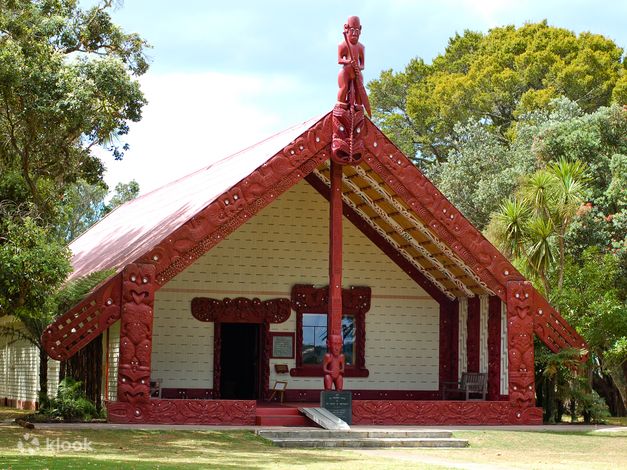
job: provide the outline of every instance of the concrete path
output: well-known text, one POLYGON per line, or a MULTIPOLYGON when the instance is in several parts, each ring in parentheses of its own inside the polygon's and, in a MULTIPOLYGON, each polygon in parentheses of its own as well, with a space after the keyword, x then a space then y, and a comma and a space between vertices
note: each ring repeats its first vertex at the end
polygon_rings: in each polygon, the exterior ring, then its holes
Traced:
MULTIPOLYGON (((394 431, 424 431, 435 430, 458 431, 499 431, 558 432, 627 432, 627 426, 622 426, 567 424, 560 425, 510 426, 365 426, 355 425, 350 428, 356 431, 374 431, 379 430, 394 431)), ((298 427, 238 426, 184 425, 142 424, 80 423, 34 423, 37 429, 65 429, 69 430, 92 429, 111 429, 187 431, 228 431, 247 430, 251 431, 264 430, 294 430, 321 429, 316 427, 298 427)), ((0 426, 13 424, 12 420, 3 422, 0 426)))

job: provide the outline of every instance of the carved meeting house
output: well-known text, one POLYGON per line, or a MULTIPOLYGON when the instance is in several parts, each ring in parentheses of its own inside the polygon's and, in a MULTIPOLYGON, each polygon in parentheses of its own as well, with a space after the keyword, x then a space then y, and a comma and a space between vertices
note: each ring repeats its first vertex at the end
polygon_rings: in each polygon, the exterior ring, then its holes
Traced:
POLYGON ((343 373, 330 379, 352 393, 353 424, 540 424, 543 412, 535 406, 534 334, 554 352, 566 347, 586 348, 584 341, 486 238, 451 203, 363 113, 369 109, 358 69, 344 55, 364 53, 357 40, 361 26, 350 17, 345 45, 340 44, 340 85, 348 97, 325 116, 294 126, 226 159, 207 155, 200 170, 122 205, 71 244, 74 279, 109 268, 116 273, 46 329, 41 339, 50 358, 65 361, 93 341, 102 343, 104 365, 102 383, 110 423, 144 423, 255 424, 263 406, 319 402, 324 383, 323 363, 329 360, 328 336, 341 336, 343 373), (451 385, 471 376, 485 378, 484 393, 468 397, 451 385))

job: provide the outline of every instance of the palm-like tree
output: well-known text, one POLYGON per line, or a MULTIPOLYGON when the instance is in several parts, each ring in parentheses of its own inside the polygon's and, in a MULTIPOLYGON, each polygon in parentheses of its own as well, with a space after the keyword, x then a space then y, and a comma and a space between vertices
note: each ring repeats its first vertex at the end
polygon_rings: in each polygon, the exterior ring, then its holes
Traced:
POLYGON ((562 288, 564 272, 565 255, 564 238, 567 230, 583 200, 586 192, 586 165, 579 161, 560 160, 533 174, 525 181, 520 190, 514 197, 504 201, 488 228, 488 235, 505 254, 522 263, 530 273, 541 281, 546 294, 549 295, 551 287, 548 280, 548 272, 558 259, 558 288, 562 288))

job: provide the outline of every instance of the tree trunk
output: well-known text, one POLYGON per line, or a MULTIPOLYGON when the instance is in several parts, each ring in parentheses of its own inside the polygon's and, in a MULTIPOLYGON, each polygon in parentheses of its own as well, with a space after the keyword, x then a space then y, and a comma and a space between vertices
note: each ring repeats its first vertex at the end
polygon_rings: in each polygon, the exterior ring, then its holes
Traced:
POLYGON ((559 254, 558 279, 558 291, 562 291, 561 290, 563 286, 564 277, 565 255, 564 236, 563 232, 558 234, 559 254))
POLYGON ((99 411, 102 405, 102 399, 101 395, 102 389, 102 335, 100 335, 68 360, 62 363, 61 368, 61 375, 82 382, 82 387, 88 399, 94 402, 99 411))
POLYGON ((48 400, 48 356, 42 346, 38 346, 39 354, 39 383, 40 383, 38 400, 40 405, 48 400))
POLYGON ((608 406, 610 412, 612 416, 622 417, 627 415, 625 405, 619 390, 618 389, 611 376, 602 373, 601 375, 596 373, 593 374, 592 383, 593 389, 604 399, 608 406))

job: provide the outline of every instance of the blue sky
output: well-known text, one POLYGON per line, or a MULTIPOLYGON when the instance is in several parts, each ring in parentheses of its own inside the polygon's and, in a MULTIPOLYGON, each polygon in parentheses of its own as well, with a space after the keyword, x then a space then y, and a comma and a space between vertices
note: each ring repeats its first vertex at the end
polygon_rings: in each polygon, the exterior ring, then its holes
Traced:
POLYGON ((331 110, 337 90, 336 52, 343 25, 349 15, 360 15, 363 27, 361 40, 366 46, 366 81, 377 77, 385 69, 401 70, 412 57, 421 57, 428 61, 444 50, 449 37, 468 29, 487 32, 491 27, 548 20, 549 24, 579 32, 588 31, 605 35, 622 47, 627 46, 627 1, 551 0, 480 0, 296 1, 215 1, 185 0, 175 3, 170 0, 127 0, 113 12, 114 20, 128 32, 137 32, 150 43, 151 68, 140 81, 149 102, 141 122, 132 125, 128 140, 131 147, 122 163, 103 155, 108 170, 105 181, 112 187, 118 182, 135 178, 144 192, 159 186, 290 125, 331 110))

